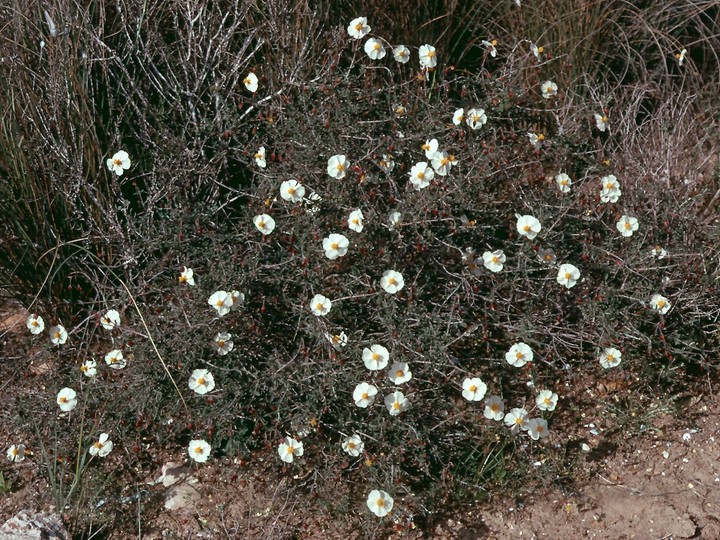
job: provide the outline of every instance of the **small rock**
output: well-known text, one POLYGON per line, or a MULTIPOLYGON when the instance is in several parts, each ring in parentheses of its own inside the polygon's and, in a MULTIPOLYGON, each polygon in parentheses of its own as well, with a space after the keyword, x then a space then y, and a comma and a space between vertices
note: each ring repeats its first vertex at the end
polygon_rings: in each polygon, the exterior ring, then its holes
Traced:
POLYGON ((68 535, 59 514, 39 513, 33 514, 27 511, 22 511, 5 523, 0 529, 0 540, 66 540, 68 535))

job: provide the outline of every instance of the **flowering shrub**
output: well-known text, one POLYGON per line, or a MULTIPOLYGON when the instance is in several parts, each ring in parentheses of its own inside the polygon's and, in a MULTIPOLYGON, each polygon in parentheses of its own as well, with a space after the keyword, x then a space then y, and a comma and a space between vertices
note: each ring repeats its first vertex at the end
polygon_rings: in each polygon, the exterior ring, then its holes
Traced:
MULTIPOLYGON (((68 319, 44 333, 45 322, 59 317, 50 304, 31 307, 26 339, 63 362, 53 386, 18 409, 16 422, 27 429, 33 414, 55 398, 69 430, 58 446, 71 449, 70 432, 76 434, 99 468, 124 459, 138 468, 150 468, 159 449, 190 459, 196 467, 235 456, 272 458, 276 472, 292 484, 303 466, 318 471, 314 489, 333 506, 358 509, 369 492, 361 519, 379 520, 400 510, 413 515, 446 503, 451 496, 474 497, 526 481, 520 471, 543 458, 537 476, 577 459, 578 412, 588 405, 587 385, 621 372, 636 380, 639 394, 649 382, 666 384, 681 372, 708 368, 707 351, 716 346, 718 260, 707 252, 717 228, 697 205, 684 212, 678 206, 702 189, 699 179, 656 178, 629 158, 615 133, 636 123, 622 109, 631 109, 631 80, 611 91, 603 78, 579 79, 550 42, 538 47, 528 27, 483 42, 478 51, 459 50, 436 34, 395 35, 357 12, 323 26, 306 12, 307 44, 292 69, 273 71, 275 51, 262 36, 274 28, 272 21, 252 21, 253 14, 215 8, 201 24, 191 63, 181 62, 193 88, 179 88, 179 59, 167 57, 172 39, 161 26, 150 28, 156 50, 109 40, 108 47, 126 47, 148 71, 101 56, 120 94, 107 102, 106 120, 86 179, 63 178, 79 190, 74 203, 79 223, 109 241, 76 249, 71 241, 55 252, 76 262, 81 281, 62 281, 80 296, 86 287, 87 304, 67 302, 68 319), (322 487, 336 477, 363 488, 336 497, 322 487), (83 430, 85 414, 99 417, 92 433, 83 430), (93 191, 98 184, 111 186, 104 200, 93 191)), ((20 460, 20 442, 14 442, 13 461, 20 460)))

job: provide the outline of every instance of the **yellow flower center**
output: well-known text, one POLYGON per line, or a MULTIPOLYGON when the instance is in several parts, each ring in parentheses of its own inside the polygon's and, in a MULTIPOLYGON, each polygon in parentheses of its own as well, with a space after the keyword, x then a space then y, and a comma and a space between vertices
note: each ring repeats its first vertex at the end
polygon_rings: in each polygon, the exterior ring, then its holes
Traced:
POLYGON ((393 406, 393 409, 396 410, 400 409, 400 403, 396 401, 395 401, 392 406, 393 406))
POLYGON ((82 366, 80 368, 81 372, 85 372, 89 369, 88 366, 84 365, 80 365, 82 366))
POLYGON ((521 352, 517 352, 516 355, 516 359, 519 359, 517 360, 524 358, 524 354, 521 352))
POLYGON ((61 397, 59 401, 62 403, 68 403, 69 399, 65 397, 61 397))
POLYGON ((354 218, 352 221, 353 224, 358 225, 360 220, 358 219, 360 218, 354 218))
POLYGON ((495 47, 497 45, 497 41, 496 39, 492 39, 494 40, 490 40, 492 41, 490 42, 493 47, 495 47))
POLYGON ((339 244, 336 242, 334 242, 330 244, 331 249, 336 250, 339 248, 339 244))
POLYGON ((608 120, 607 116, 602 116, 601 119, 600 119, 602 123, 606 123, 608 120))
POLYGON ((223 340, 218 340, 217 343, 218 348, 222 348, 224 347, 226 342, 223 340))
POLYGON ((336 167, 337 171, 343 171, 344 169, 344 165, 342 163, 338 163, 336 167))
POLYGON ((493 256, 491 260, 492 263, 497 264, 499 263, 499 258, 497 256, 493 256))
POLYGON ((552 405, 552 400, 550 398, 546 397, 543 401, 545 405, 549 405, 548 406, 552 405))
POLYGON ((315 305, 317 311, 322 311, 324 309, 324 305, 321 303, 317 303, 316 306, 315 305))
POLYGON ((288 446, 287 451, 287 453, 292 454, 294 454, 295 450, 296 449, 292 446, 288 446))
POLYGON ((404 377, 404 371, 402 370, 397 370, 396 373, 396 377, 400 378, 404 377))
POLYGON ((362 393, 361 397, 363 400, 367 400, 369 397, 368 393, 367 392, 363 392, 365 393, 362 393))
POLYGON ((123 165, 122 164, 122 161, 118 158, 113 161, 114 165, 119 166, 123 165))
POLYGON ((54 334, 54 338, 56 339, 60 339, 61 335, 61 333, 59 332, 55 332, 54 334))
POLYGON ((474 393, 475 392, 477 391, 477 387, 476 385, 472 385, 469 387, 469 391, 474 393))
POLYGON ((613 363, 615 360, 615 359, 614 355, 610 354, 607 355, 607 360, 609 363, 613 363))
POLYGON ((380 358, 380 354, 376 353, 373 353, 372 356, 372 360, 378 362, 380 358))
POLYGON ((396 280, 392 277, 391 276, 388 280, 388 284, 390 285, 394 285, 396 284, 396 280))
POLYGON ((561 186, 567 186, 568 182, 568 180, 566 179, 562 179, 560 183, 561 186))
POLYGON ((540 134, 536 136, 538 141, 543 141, 545 138, 544 134, 540 134))
POLYGON ((572 277, 572 274, 570 272, 566 272, 565 275, 565 279, 569 281, 572 277))
POLYGON ((182 283, 186 282, 187 281, 187 277, 185 275, 181 275, 179 278, 179 282, 182 283))
POLYGON ((251 85, 252 83, 251 79, 249 78, 245 78, 243 81, 244 84, 247 85, 251 85))
POLYGON ((631 223, 629 222, 625 222, 624 224, 624 228, 626 229, 630 229, 631 227, 631 223))
POLYGON ((354 28, 356 29, 355 30, 359 32, 362 31, 363 27, 363 23, 361 22, 357 23, 354 28))
POLYGON ((544 427, 543 425, 539 425, 536 427, 536 431, 539 433, 543 433, 545 428, 544 427))
POLYGON ((490 409, 494 412, 499 412, 500 407, 498 403, 493 403, 492 405, 491 403, 490 409))
POLYGON ((380 42, 376 42, 373 47, 374 50, 376 51, 380 50, 382 46, 380 42))
POLYGON ((541 46, 537 48, 538 53, 540 53, 544 52, 544 48, 541 46))
POLYGON ((515 420, 515 424, 520 425, 524 424, 523 423, 523 418, 521 417, 516 417, 515 420))
POLYGON ((20 453, 18 448, 13 448, 11 452, 13 456, 18 456, 19 454, 20 453))
POLYGON ((38 327, 39 325, 39 321, 35 320, 34 319, 31 323, 32 326, 34 327, 38 327))
POLYGON ((543 258, 544 258, 545 261, 552 261, 553 257, 553 255, 549 253, 547 254, 545 254, 543 258))
POLYGON ((196 454, 202 454, 203 450, 201 446, 196 446, 196 448, 194 450, 196 454))
POLYGON ((376 503, 378 507, 383 507, 385 506, 385 502, 384 499, 380 498, 378 499, 377 499, 376 503))
POLYGON ((474 122, 476 122, 480 121, 480 116, 476 114, 474 114, 473 117, 472 116, 474 122))
POLYGON ((609 182, 605 185, 606 189, 608 189, 609 190, 614 188, 614 183, 609 182))
POLYGON ((423 151, 427 151, 428 150, 431 148, 430 144, 426 143, 424 144, 423 144, 421 148, 423 151))
POLYGON ((435 57, 436 53, 434 50, 431 50, 427 52, 427 56, 428 58, 432 58, 435 57))
POLYGON ((256 153, 254 157, 256 158, 254 159, 263 159, 264 157, 264 155, 258 152, 259 153, 256 153))
POLYGON ((336 344, 340 343, 341 339, 341 336, 339 335, 335 335, 333 336, 332 337, 332 341, 335 345, 336 344))
MULTIPOLYGON (((222 307, 224 303, 224 301, 222 300, 217 300, 215 305, 217 306, 215 307, 222 307)), ((263 226, 265 225, 261 223, 261 226, 263 226)))
POLYGON ((425 175, 425 173, 423 172, 418 172, 416 175, 416 176, 419 180, 423 180, 425 175))
POLYGON ((295 194, 296 190, 294 187, 291 187, 287 189, 288 194, 293 195, 295 194))
POLYGON ((524 231, 526 232, 530 232, 531 230, 531 226, 526 224, 523 228, 524 231))
POLYGON ((356 444, 353 442, 348 442, 347 445, 350 450, 351 448, 351 450, 356 448, 356 444))
POLYGON ((447 157, 443 157, 441 160, 441 165, 443 166, 447 165, 450 161, 451 160, 447 157))
POLYGON ((266 222, 262 220, 260 222, 259 220, 258 226, 261 228, 265 228, 266 226, 266 222))
POLYGON ((663 300, 658 300, 657 305, 657 306, 661 308, 665 306, 666 304, 667 303, 663 300))
POLYGON ((98 441, 93 444, 93 445, 96 449, 100 449, 104 446, 98 441))

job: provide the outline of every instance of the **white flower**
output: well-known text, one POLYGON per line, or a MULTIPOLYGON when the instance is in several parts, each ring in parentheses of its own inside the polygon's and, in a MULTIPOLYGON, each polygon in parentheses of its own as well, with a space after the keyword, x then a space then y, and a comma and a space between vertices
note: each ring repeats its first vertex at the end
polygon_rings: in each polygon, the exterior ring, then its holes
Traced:
POLYGON ((465 118, 464 112, 464 108, 459 108, 453 113, 453 117, 452 120, 453 124, 457 126, 461 125, 465 118))
POLYGON ((367 24, 367 19, 364 17, 357 17, 351 21, 347 28, 348 34, 352 37, 356 39, 361 39, 371 31, 371 28, 367 24))
POLYGON ((378 389, 373 385, 363 382, 356 386, 353 392, 353 398, 355 405, 361 408, 366 408, 373 403, 378 392, 378 389))
POLYGON ((517 230, 519 234, 531 240, 535 239, 542 227, 539 221, 534 217, 530 215, 516 215, 517 219, 517 230))
POLYGON ((601 192, 600 198, 603 203, 609 203, 607 202, 613 203, 617 202, 621 194, 621 190, 619 189, 606 190, 604 187, 601 192))
POLYGON ((38 335, 44 330, 45 326, 44 320, 40 315, 33 314, 28 317, 26 324, 27 327, 33 335, 38 335))
POLYGON ((621 233, 623 237, 630 237, 639 228, 638 221, 636 218, 625 215, 623 215, 616 225, 617 229, 621 233))
POLYGON ((188 383, 188 387, 196 393, 202 395, 212 391, 215 387, 214 377, 212 375, 207 369, 195 369, 191 374, 188 383))
POLYGON ((390 227, 393 228, 397 227, 401 222, 402 218, 402 214, 398 211, 394 211, 389 214, 389 219, 390 227))
POLYGON ((408 62, 410 58, 410 50, 404 45, 399 45, 393 48, 393 53, 394 59, 398 62, 404 64, 408 62))
POLYGON ((67 412, 72 411, 77 405, 77 393, 72 389, 67 387, 62 389, 57 396, 57 403, 62 411, 67 412))
POLYGON ((545 411, 551 411, 555 410, 557 403, 558 399, 558 395, 550 390, 541 390, 536 398, 536 404, 539 409, 545 411))
POLYGON ((68 336, 66 329, 61 325, 55 325, 49 329, 50 339, 53 345, 61 345, 66 343, 68 336))
POLYGON ((560 173, 554 177, 557 184, 559 190, 563 193, 569 193, 571 190, 572 181, 569 176, 565 173, 560 173))
POLYGON ((100 321, 104 329, 109 330, 113 330, 115 327, 120 326, 121 322, 119 313, 114 309, 109 309, 105 314, 100 321))
POLYGON ((194 273, 192 269, 187 267, 183 266, 181 270, 181 273, 178 279, 179 283, 185 283, 190 286, 194 286, 195 284, 194 277, 194 273))
POLYGON ((663 296, 659 294, 654 294, 650 300, 650 304, 651 308, 657 311, 661 314, 667 313, 671 309, 671 304, 668 299, 663 296))
POLYGON ((484 40, 481 41, 481 45, 485 46, 489 53, 492 58, 493 56, 493 58, 497 56, 497 49, 496 51, 497 40, 494 39, 490 41, 484 40))
POLYGON ((527 420, 528 412, 523 408, 514 408, 504 416, 504 422, 506 426, 510 427, 511 433, 515 434, 522 430, 527 430, 527 420))
POLYGON ((412 183, 416 190, 420 190, 429 186, 434 177, 434 170, 428 167, 428 162, 417 162, 411 169, 409 173, 411 183, 412 183))
POLYGON ((7 451, 7 457, 9 461, 14 462, 19 462, 25 460, 25 447, 22 443, 17 445, 12 445, 7 451))
POLYGON ((394 504, 393 498, 387 493, 381 490, 372 490, 369 494, 367 500, 367 505, 371 512, 372 512, 379 517, 383 517, 391 512, 394 504))
POLYGON ((651 249, 651 254, 659 259, 663 259, 667 256, 667 252, 665 249, 658 245, 657 245, 651 249))
POLYGON ((338 179, 343 179, 346 175, 346 171, 349 165, 347 162, 345 155, 334 155, 328 159, 327 170, 328 174, 332 177, 338 179))
POLYGON ((294 203, 301 203, 305 193, 305 188, 297 180, 286 180, 281 184, 280 191, 281 197, 283 200, 290 201, 294 203))
POLYGON ((407 363, 403 362, 395 362, 390 369, 388 373, 388 378, 396 385, 400 385, 412 379, 412 374, 407 363))
POLYGON ((211 451, 211 447, 206 441, 202 440, 191 440, 188 448, 188 452, 190 459, 199 463, 203 463, 207 461, 211 451))
POLYGON ((499 272, 503 269, 503 265, 506 261, 506 257, 502 250, 497 250, 492 252, 488 251, 483 253, 483 260, 485 268, 486 268, 492 272, 499 272))
POLYGON ((267 214, 262 214, 254 217, 253 222, 257 229, 264 235, 269 235, 274 230, 275 226, 275 222, 273 218, 267 214))
POLYGON ((463 388, 462 397, 469 401, 481 401, 485 395, 487 390, 487 385, 479 378, 467 378, 463 381, 462 388, 463 388))
POLYGON ((386 396, 384 401, 387 408, 391 416, 396 416, 407 409, 409 406, 409 402, 402 392, 396 391, 386 396))
POLYGON ((117 349, 113 350, 106 354, 104 359, 106 363, 110 368, 115 369, 121 369, 126 368, 127 362, 124 358, 122 351, 117 349))
POLYGON ((347 238, 343 235, 333 233, 323 240, 323 248, 325 251, 325 255, 328 259, 333 260, 339 257, 345 256, 348 250, 349 242, 347 238))
POLYGON ((278 453, 282 461, 288 463, 292 463, 295 457, 299 457, 303 455, 304 452, 303 443, 289 436, 284 438, 283 442, 278 446, 278 453))
POLYGON ((620 183, 614 175, 609 175, 601 178, 601 182, 602 186, 600 198, 603 203, 616 203, 621 194, 620 183))
POLYGON ((93 443, 89 449, 89 454, 93 456, 106 457, 113 449, 113 442, 109 438, 109 434, 105 433, 102 433, 97 441, 93 443))
POLYGON ((389 359, 389 351, 383 346, 378 344, 374 344, 369 348, 364 348, 362 356, 366 368, 372 371, 377 371, 383 369, 387 366, 389 359))
POLYGON ((466 116, 466 123, 471 129, 476 130, 480 128, 487 123, 487 116, 485 113, 484 109, 471 108, 467 111, 466 116))
POLYGON ((436 173, 441 176, 446 176, 450 171, 452 166, 457 165, 457 160, 453 154, 449 154, 445 151, 434 152, 436 153, 432 157, 432 165, 436 173))
POLYGON ((566 263, 561 265, 560 265, 556 279, 559 284, 564 286, 569 289, 575 286, 580 277, 580 272, 578 268, 571 264, 566 263))
POLYGON ((543 82, 541 86, 541 90, 543 98, 547 99, 556 95, 558 90, 557 84, 549 80, 544 82, 543 82))
POLYGON ((594 116, 596 124, 597 129, 602 132, 605 132, 607 128, 608 122, 608 118, 606 115, 602 114, 594 113, 594 116))
POLYGON ((373 60, 378 60, 384 58, 386 54, 386 51, 381 41, 375 38, 369 38, 364 45, 364 49, 367 55, 373 60))
POLYGON ((527 429, 528 433, 533 440, 536 440, 548 437, 550 433, 548 428, 547 421, 542 418, 532 418, 527 424, 527 429))
POLYGON ((359 208, 350 213, 347 221, 348 223, 348 227, 352 230, 359 233, 362 232, 364 225, 364 217, 362 212, 359 208))
POLYGON ((677 52, 675 56, 678 61, 678 66, 682 67, 684 61, 687 53, 687 51, 684 47, 679 54, 677 52))
POLYGON ((231 334, 225 332, 221 332, 216 335, 214 339, 216 351, 220 356, 224 356, 233 350, 234 344, 231 340, 231 334))
POLYGON ((504 403, 502 399, 498 396, 489 396, 485 401, 485 408, 483 414, 486 418, 493 420, 499 421, 503 420, 504 416, 504 403))
POLYGON ((335 350, 340 350, 346 346, 348 342, 347 336, 343 330, 338 334, 332 335, 328 333, 324 334, 328 340, 331 344, 335 350))
POLYGON ((344 439, 342 443, 342 449, 352 457, 357 457, 363 452, 364 448, 364 444, 360 437, 356 434, 355 434, 344 439))
POLYGON ((531 51, 538 61, 542 60, 541 59, 541 55, 544 51, 544 48, 540 46, 540 47, 533 43, 530 44, 531 51))
POLYGON ((266 151, 264 146, 261 146, 255 154, 254 157, 255 160, 257 165, 261 168, 265 168, 266 166, 266 151))
POLYGON ((314 315, 319 316, 323 316, 328 314, 331 309, 332 305, 331 301, 327 298, 320 294, 316 294, 311 301, 310 306, 311 311, 314 315))
POLYGON ((232 308, 236 308, 236 305, 240 305, 245 302, 245 297, 244 293, 242 293, 236 290, 234 290, 229 293, 232 301, 232 308))
POLYGON ((395 162, 393 161, 392 156, 387 154, 383 154, 382 158, 378 165, 386 174, 390 174, 393 170, 395 166, 395 162))
POLYGON ((113 155, 112 158, 107 159, 106 164, 109 170, 119 176, 123 176, 124 170, 130 169, 131 163, 128 153, 125 151, 119 151, 113 155))
POLYGON ((437 63, 437 58, 436 51, 435 47, 428 44, 424 44, 419 49, 419 55, 420 63, 423 67, 428 68, 432 68, 436 67, 437 63))
POLYGON ((438 150, 439 146, 437 139, 426 140, 426 141, 421 147, 425 154, 427 159, 432 159, 432 158, 438 150))
MULTIPOLYGON (((405 116, 407 113, 406 107, 402 104, 397 104, 393 106, 393 110, 395 114, 395 116, 399 118, 405 116)), ((397 135, 400 138, 404 138, 404 134, 398 130, 397 135)))
POLYGON ((245 87, 251 92, 255 93, 258 88, 258 77, 254 73, 250 72, 243 80, 245 87))
POLYGON ((86 360, 80 367, 80 371, 86 376, 91 378, 97 376, 97 363, 93 360, 86 360))
POLYGON ((208 304, 215 308, 219 316, 221 317, 227 314, 233 306, 233 300, 230 294, 223 290, 215 291, 208 299, 208 304))
POLYGON ((600 363, 603 368, 607 369, 618 366, 622 359, 622 354, 619 350, 612 348, 606 348, 602 353, 599 359, 600 363))
POLYGON ((393 270, 388 270, 384 272, 384 273, 380 281, 381 286, 387 293, 391 294, 395 294, 399 291, 403 289, 404 285, 404 278, 400 273, 393 270))
POLYGON ((527 135, 530 141, 534 148, 538 149, 541 147, 542 143, 545 139, 545 137, 543 133, 538 134, 531 132, 527 132, 527 135))
POLYGON ((514 344, 506 354, 506 361, 511 365, 515 367, 522 367, 528 362, 532 362, 534 357, 534 353, 528 345, 522 342, 514 344))

